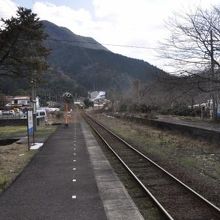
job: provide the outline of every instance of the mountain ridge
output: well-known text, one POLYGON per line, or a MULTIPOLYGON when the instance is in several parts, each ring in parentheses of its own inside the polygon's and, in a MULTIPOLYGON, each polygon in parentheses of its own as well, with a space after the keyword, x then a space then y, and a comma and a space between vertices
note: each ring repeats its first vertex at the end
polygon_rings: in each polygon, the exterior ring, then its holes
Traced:
POLYGON ((63 43, 67 43, 76 46, 85 47, 85 48, 101 50, 109 50, 103 46, 95 40, 93 38, 89 37, 81 36, 74 33, 72 31, 65 27, 59 26, 53 23, 46 20, 42 20, 43 26, 49 36, 48 40, 59 41, 63 41, 63 43))
POLYGON ((130 88, 134 80, 139 80, 143 83, 149 83, 161 74, 165 74, 165 72, 152 65, 145 61, 127 57, 119 54, 114 53, 108 50, 91 37, 82 37, 73 33, 69 29, 61 27, 47 21, 43 21, 45 32, 48 36, 48 40, 46 40, 47 46, 53 50, 48 59, 49 64, 53 67, 55 71, 62 72, 62 74, 66 75, 74 81, 74 87, 68 86, 68 88, 72 93, 77 88, 84 91, 94 90, 102 90, 106 91, 114 89, 120 91, 124 91, 130 88), (85 41, 89 39, 89 44, 85 41), (56 41, 50 39, 58 39, 56 41))
MULTIPOLYGON (((115 91, 119 94, 127 93, 132 87, 134 81, 139 80, 142 85, 146 85, 156 80, 158 77, 167 73, 145 61, 132 58, 111 52, 91 37, 82 37, 73 33, 73 32, 64 27, 60 27, 48 21, 42 21, 44 30, 48 37, 43 44, 51 50, 47 60, 49 65, 48 71, 43 75, 41 84, 38 85, 38 93, 41 97, 45 95, 45 101, 48 94, 61 97, 64 92, 68 91, 78 96, 87 96, 88 91, 97 90, 109 92, 111 91, 115 91)), ((20 94, 27 94, 27 92, 30 88, 30 84, 24 79, 18 80, 8 78, 0 80, 0 84, 1 92, 5 94, 15 95, 20 94)))

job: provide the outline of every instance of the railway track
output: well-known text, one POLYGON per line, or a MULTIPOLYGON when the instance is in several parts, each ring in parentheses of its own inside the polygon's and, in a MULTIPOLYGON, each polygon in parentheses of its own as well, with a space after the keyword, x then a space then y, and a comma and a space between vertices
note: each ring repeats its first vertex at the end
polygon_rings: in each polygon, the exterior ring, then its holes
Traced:
POLYGON ((168 219, 207 220, 215 220, 220 219, 220 209, 190 188, 156 163, 129 144, 111 131, 88 115, 84 114, 84 118, 96 133, 115 155, 124 166, 139 184, 151 198, 168 219))

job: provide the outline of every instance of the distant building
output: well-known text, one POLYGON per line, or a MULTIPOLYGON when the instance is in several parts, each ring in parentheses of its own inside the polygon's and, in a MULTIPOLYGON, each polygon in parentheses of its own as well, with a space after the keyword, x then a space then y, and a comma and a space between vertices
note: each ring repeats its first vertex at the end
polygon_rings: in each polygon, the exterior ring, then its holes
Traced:
POLYGON ((106 98, 106 92, 104 91, 92 91, 94 92, 90 92, 88 93, 90 101, 95 102, 101 102, 105 100, 106 98))
MULTIPOLYGON (((12 98, 11 99, 10 103, 9 103, 5 106, 9 107, 16 108, 26 107, 30 107, 31 105, 31 98, 28 96, 15 96, 12 98)), ((36 108, 39 108, 40 107, 39 98, 40 97, 36 97, 36 108)))
POLYGON ((29 106, 30 104, 30 97, 28 96, 14 96, 16 97, 12 97, 14 98, 12 99, 10 104, 12 105, 10 106, 16 107, 29 106))
POLYGON ((99 92, 97 91, 91 91, 93 92, 88 92, 88 98, 92 101, 93 100, 98 96, 99 92))

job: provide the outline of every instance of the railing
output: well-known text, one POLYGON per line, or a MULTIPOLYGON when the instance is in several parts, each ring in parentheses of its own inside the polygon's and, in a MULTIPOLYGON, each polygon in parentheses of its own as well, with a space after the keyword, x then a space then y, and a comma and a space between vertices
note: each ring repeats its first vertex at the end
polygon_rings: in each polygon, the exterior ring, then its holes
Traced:
POLYGON ((10 114, 6 114, 2 113, 4 114, 0 114, 0 118, 1 120, 8 119, 25 119, 28 117, 24 114, 18 113, 10 114))

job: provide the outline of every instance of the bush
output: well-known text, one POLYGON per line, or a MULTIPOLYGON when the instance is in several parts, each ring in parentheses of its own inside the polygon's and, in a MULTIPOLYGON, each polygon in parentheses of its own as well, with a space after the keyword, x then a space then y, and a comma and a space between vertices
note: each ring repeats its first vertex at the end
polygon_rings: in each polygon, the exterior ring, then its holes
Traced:
POLYGON ((158 107, 153 105, 140 104, 134 103, 135 104, 131 104, 128 109, 130 112, 134 112, 147 113, 151 113, 153 111, 158 111, 158 107))
POLYGON ((139 109, 141 113, 146 113, 150 112, 150 110, 149 106, 148 106, 144 104, 140 104, 139 109))
POLYGON ((93 107, 94 105, 94 103, 87 98, 87 99, 84 100, 84 103, 86 108, 93 107))
POLYGON ((128 109, 128 105, 126 104, 122 104, 119 109, 120 112, 126 112, 128 109))
POLYGON ((167 114, 183 116, 194 116, 199 115, 201 114, 201 110, 199 109, 195 109, 197 110, 189 108, 187 105, 179 103, 179 104, 174 105, 172 108, 165 108, 160 110, 160 113, 163 114, 167 114))

